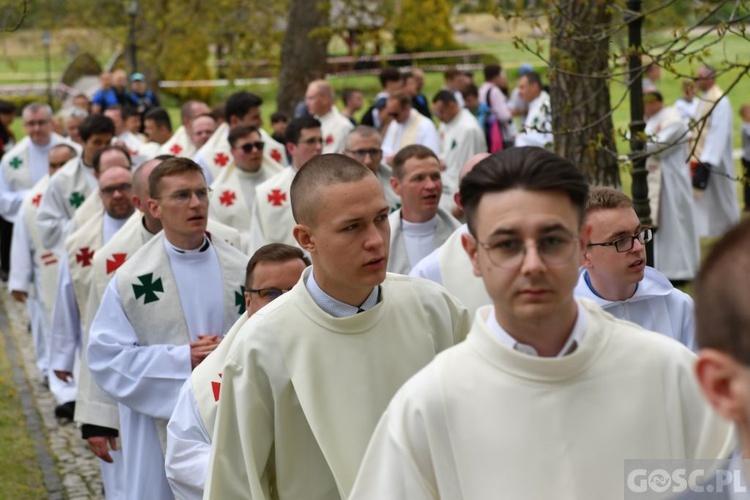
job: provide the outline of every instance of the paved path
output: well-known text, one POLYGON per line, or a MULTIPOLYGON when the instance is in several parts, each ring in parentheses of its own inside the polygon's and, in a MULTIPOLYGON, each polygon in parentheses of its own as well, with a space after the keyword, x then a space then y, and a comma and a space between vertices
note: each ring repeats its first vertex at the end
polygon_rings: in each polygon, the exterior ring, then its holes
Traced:
POLYGON ((10 357, 16 376, 28 424, 35 442, 40 464, 50 499, 65 498, 72 500, 101 499, 101 481, 98 460, 89 450, 76 425, 58 420, 54 415, 55 401, 53 396, 44 386, 36 365, 32 339, 28 329, 28 319, 25 306, 17 303, 13 300, 3 286, 0 296, 0 301, 7 312, 7 328, 2 324, 4 333, 12 345, 15 352, 10 357))

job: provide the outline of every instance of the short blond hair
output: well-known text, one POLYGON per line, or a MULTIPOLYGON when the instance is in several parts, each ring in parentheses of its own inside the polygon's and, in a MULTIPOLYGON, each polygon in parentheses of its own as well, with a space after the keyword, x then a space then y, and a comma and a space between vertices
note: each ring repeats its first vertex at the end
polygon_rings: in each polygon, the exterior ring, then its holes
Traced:
POLYGON ((620 191, 609 187, 604 187, 598 186, 590 189, 587 199, 585 209, 586 214, 597 210, 623 208, 634 208, 632 200, 626 195, 620 191))

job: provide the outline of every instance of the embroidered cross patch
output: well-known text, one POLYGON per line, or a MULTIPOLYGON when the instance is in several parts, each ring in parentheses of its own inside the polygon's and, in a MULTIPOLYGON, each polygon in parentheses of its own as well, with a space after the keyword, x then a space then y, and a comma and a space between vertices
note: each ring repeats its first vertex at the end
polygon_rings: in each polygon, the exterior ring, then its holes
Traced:
MULTIPOLYGON (((215 402, 218 402, 220 394, 221 381, 211 381, 211 386, 215 402)), ((218 373, 220 379, 222 377, 222 373, 218 373)))
POLYGON ((236 194, 233 192, 229 190, 224 190, 226 191, 223 191, 219 199, 221 205, 229 206, 233 205, 236 198, 236 194))
POLYGON ((278 163, 280 163, 282 159, 282 156, 278 149, 272 149, 270 153, 271 158, 278 163))
POLYGON ((79 208, 84 201, 85 200, 85 196, 81 193, 77 191, 74 191, 71 195, 68 201, 69 201, 70 205, 75 208, 79 208))
POLYGON ((113 253, 111 259, 106 259, 106 273, 110 274, 117 270, 127 259, 127 253, 113 253))
POLYGON ((174 155, 176 156, 180 154, 181 153, 183 149, 179 144, 176 143, 172 145, 169 151, 174 155))
POLYGON ((241 286, 239 292, 235 291, 235 307, 238 307, 238 314, 241 315, 245 313, 246 311, 244 294, 245 292, 245 287, 241 286))
POLYGON ((42 194, 40 193, 38 194, 32 198, 31 202, 34 206, 39 207, 42 198, 42 194))
POLYGON ((223 153, 220 152, 215 155, 214 159, 214 163, 218 165, 219 167, 223 167, 226 166, 229 161, 229 157, 223 153))
POLYGON ((10 160, 9 164, 13 169, 18 170, 21 165, 23 164, 23 160, 19 157, 15 157, 10 160))
POLYGON ((160 300, 160 297, 156 295, 156 292, 164 292, 161 278, 158 278, 153 282, 153 273, 149 273, 137 277, 141 284, 132 284, 136 300, 145 295, 144 304, 146 304, 160 300))
POLYGON ((281 206, 286 200, 286 194, 281 191, 282 190, 277 189, 273 189, 268 196, 268 201, 271 205, 276 206, 281 206))
POLYGON ((94 255, 94 251, 91 250, 90 247, 82 247, 76 255, 76 261, 83 267, 87 267, 91 265, 94 255))

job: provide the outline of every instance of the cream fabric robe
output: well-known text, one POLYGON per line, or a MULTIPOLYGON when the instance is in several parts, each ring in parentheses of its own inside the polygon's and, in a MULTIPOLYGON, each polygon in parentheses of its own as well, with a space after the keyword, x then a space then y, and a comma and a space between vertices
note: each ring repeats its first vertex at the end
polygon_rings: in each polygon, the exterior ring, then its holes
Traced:
POLYGON ((492 305, 479 310, 466 342, 444 353, 404 385, 391 402, 373 435, 350 498, 354 500, 368 499, 411 500, 434 499, 468 500, 500 495, 504 498, 536 500, 563 499, 592 500, 624 498, 624 460, 638 458, 724 458, 734 447, 732 428, 718 417, 703 398, 694 376, 695 355, 673 340, 612 317, 587 300, 581 300, 589 315, 586 332, 575 353, 559 358, 538 358, 505 347, 486 323, 488 314, 495 314, 492 305))
POLYGON ((347 318, 335 318, 323 312, 311 298, 304 283, 311 271, 309 267, 292 291, 277 299, 250 318, 237 335, 222 371, 221 390, 205 498, 233 498, 326 499, 347 497, 368 440, 381 413, 399 386, 441 351, 462 340, 468 325, 468 316, 464 308, 441 288, 430 282, 389 274, 381 286, 382 300, 375 308, 347 318))

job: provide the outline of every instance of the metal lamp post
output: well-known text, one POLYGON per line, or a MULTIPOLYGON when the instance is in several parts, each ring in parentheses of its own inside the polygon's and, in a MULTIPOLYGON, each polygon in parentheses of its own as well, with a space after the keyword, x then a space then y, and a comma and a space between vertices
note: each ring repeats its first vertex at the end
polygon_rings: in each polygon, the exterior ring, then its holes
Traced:
POLYGON ((134 73, 138 71, 137 62, 137 52, 135 35, 136 25, 136 19, 138 12, 138 0, 131 0, 126 9, 126 13, 130 18, 129 41, 130 60, 132 67, 131 73, 134 73))
MULTIPOLYGON (((641 33, 643 18, 640 13, 642 0, 628 0, 626 4, 629 39, 629 55, 628 60, 630 75, 630 106, 631 120, 629 125, 631 150, 630 155, 632 166, 632 185, 631 190, 634 206, 641 224, 645 226, 652 226, 649 202, 646 165, 644 132, 645 126, 643 111, 642 64, 641 56, 642 50, 642 42, 641 33)), ((653 242, 649 242, 646 246, 648 265, 653 266, 653 242)))

